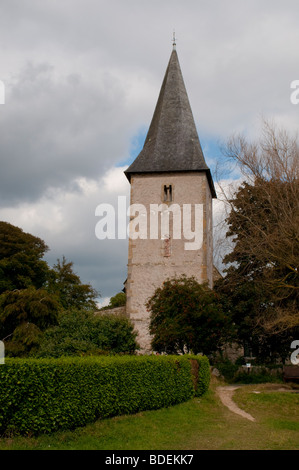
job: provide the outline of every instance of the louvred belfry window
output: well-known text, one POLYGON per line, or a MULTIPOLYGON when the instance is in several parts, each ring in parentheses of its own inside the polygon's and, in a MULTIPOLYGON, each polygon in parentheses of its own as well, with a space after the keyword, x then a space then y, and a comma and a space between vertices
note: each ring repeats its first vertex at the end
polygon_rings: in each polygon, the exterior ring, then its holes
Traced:
POLYGON ((164 185, 164 202, 171 202, 172 200, 172 185, 164 185))

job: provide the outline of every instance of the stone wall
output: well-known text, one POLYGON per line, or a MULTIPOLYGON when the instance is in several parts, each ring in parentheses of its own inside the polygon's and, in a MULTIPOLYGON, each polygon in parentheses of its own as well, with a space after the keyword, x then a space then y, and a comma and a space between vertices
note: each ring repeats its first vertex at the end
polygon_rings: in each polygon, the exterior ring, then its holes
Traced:
POLYGON ((112 315, 126 315, 126 307, 124 306, 120 306, 122 307, 119 307, 107 309, 100 310, 95 312, 95 315, 101 315, 105 314, 112 315))
MULTIPOLYGON (((172 224, 170 222, 170 241, 163 240, 163 233, 159 233, 158 239, 150 239, 150 228, 148 223, 147 239, 129 239, 128 272, 126 287, 127 300, 126 311, 138 332, 138 340, 144 352, 150 352, 150 336, 148 331, 149 319, 149 313, 146 309, 145 304, 149 297, 153 295, 156 288, 161 286, 164 280, 185 274, 187 277, 194 276, 199 283, 208 282, 212 288, 213 282, 213 257, 212 234, 212 199, 209 186, 205 172, 190 172, 186 173, 144 174, 131 176, 131 199, 130 204, 142 204, 146 207, 148 216, 150 212, 150 204, 164 204, 163 191, 164 185, 172 185, 172 200, 169 204, 180 204, 182 214, 183 204, 203 204, 203 217, 202 226, 203 242, 201 248, 197 250, 185 250, 185 243, 191 240, 173 238, 172 224)), ((190 230, 195 230, 194 220, 190 230)))

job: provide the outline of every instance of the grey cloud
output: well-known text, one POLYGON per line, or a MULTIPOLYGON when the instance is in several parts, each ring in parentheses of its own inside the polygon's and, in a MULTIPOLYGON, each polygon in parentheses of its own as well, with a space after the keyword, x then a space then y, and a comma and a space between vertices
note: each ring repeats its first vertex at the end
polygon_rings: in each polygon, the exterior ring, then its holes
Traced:
POLYGON ((46 63, 34 65, 30 62, 10 88, 2 113, 0 128, 0 158, 1 162, 0 185, 0 194, 1 204, 38 199, 50 187, 60 187, 69 188, 73 180, 78 177, 96 178, 123 157, 129 142, 126 127, 122 128, 125 112, 124 91, 120 82, 112 76, 104 75, 102 82, 97 85, 78 75, 70 75, 59 80, 54 77, 54 69, 46 63))
POLYGON ((113 195, 108 194, 100 177, 110 168, 128 158, 131 142, 140 129, 149 126, 171 50, 171 33, 176 29, 178 55, 201 141, 223 140, 235 131, 253 132, 259 113, 279 118, 291 127, 298 127, 298 107, 290 103, 290 82, 298 78, 299 5, 297 0, 290 0, 286 3, 276 0, 242 2, 235 0, 205 2, 196 0, 152 0, 148 2, 137 0, 65 0, 61 3, 50 0, 11 0, 1 4, 0 27, 1 60, 0 77, 6 84, 6 104, 0 106, 0 216, 43 238, 50 247, 49 258, 53 263, 64 254, 74 265, 84 282, 90 282, 105 296, 113 295, 119 289, 126 271, 127 255, 126 241, 98 241, 94 235, 94 209, 101 201, 114 203, 118 191, 117 182, 113 195), (77 179, 83 177, 98 184, 98 192, 90 196, 83 191, 77 179), (50 222, 41 214, 49 210, 50 222), (67 203, 72 196, 75 202, 67 203))

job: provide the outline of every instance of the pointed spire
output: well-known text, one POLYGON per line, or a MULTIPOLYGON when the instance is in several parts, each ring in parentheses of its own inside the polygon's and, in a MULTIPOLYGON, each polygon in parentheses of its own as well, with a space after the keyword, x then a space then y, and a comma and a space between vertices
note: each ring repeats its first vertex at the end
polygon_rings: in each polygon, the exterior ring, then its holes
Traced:
POLYGON ((148 173, 165 172, 204 171, 208 172, 208 177, 213 197, 216 196, 210 173, 205 161, 198 136, 193 116, 183 78, 178 59, 176 49, 174 48, 171 55, 161 88, 159 97, 145 142, 142 150, 135 160, 125 172, 126 175, 129 180, 132 173, 148 173))

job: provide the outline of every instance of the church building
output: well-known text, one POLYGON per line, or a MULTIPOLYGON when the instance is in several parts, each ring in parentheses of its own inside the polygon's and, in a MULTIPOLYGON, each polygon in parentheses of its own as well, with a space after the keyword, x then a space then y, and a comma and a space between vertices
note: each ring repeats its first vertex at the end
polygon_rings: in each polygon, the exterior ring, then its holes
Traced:
POLYGON ((139 204, 145 206, 147 218, 147 232, 145 237, 129 238, 126 313, 133 323, 138 334, 138 339, 142 352, 150 352, 149 315, 145 305, 157 287, 161 287, 164 281, 184 274, 188 277, 194 276, 199 283, 207 282, 211 288, 213 284, 213 244, 212 199, 217 198, 210 170, 205 161, 184 82, 175 45, 174 44, 151 123, 141 152, 125 172, 131 186, 130 205, 139 204), (163 214, 169 222, 169 231, 162 222, 163 214), (159 220, 158 230, 149 223, 159 220))

